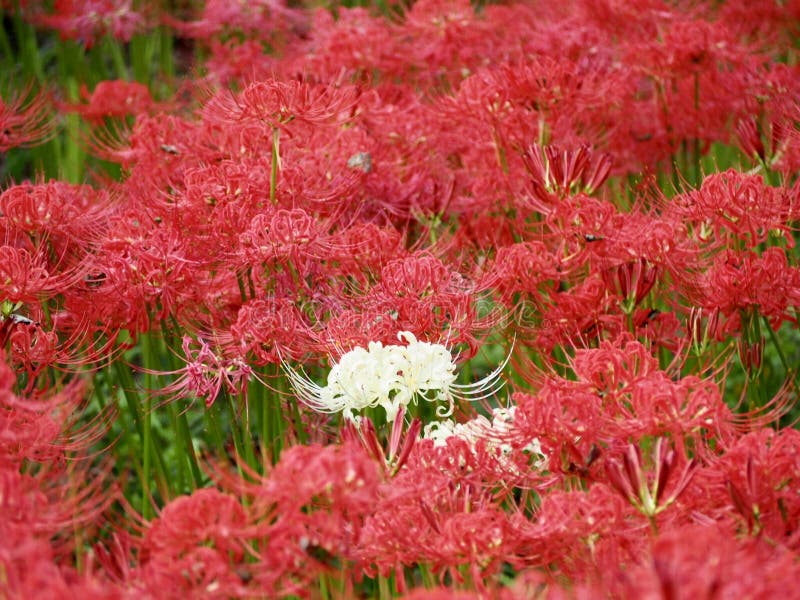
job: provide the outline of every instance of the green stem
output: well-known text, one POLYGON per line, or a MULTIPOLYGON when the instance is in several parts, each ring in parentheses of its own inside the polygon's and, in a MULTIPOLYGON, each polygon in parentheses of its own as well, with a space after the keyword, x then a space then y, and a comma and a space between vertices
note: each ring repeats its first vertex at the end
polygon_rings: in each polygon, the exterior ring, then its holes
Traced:
POLYGON ((234 398, 226 389, 223 393, 227 399, 229 407, 231 411, 231 433, 237 458, 243 459, 253 467, 255 463, 250 461, 253 456, 252 450, 249 454, 245 447, 243 433, 247 433, 247 419, 246 414, 243 418, 244 423, 237 423, 237 415, 239 411, 234 398))
MULTIPOLYGON (((0 27, 0 50, 2 50, 2 55, 3 55, 14 61, 14 54, 11 47, 5 27, 0 27)), ((0 16, 2 16, 2 12, 0 9, 0 16)))
POLYGON ((142 466, 143 474, 143 484, 142 515, 146 518, 152 517, 152 505, 150 501, 150 474, 152 455, 151 451, 152 439, 152 412, 151 399, 147 397, 144 404, 143 437, 143 462, 142 466))
POLYGON ((155 51, 159 41, 157 37, 152 35, 134 35, 130 42, 129 49, 129 54, 134 80, 141 83, 150 84, 152 79, 150 69, 155 51))
MULTIPOLYGON (((142 514, 146 519, 152 516, 152 505, 150 502, 150 474, 153 451, 152 422, 152 400, 148 390, 152 390, 152 376, 146 373, 145 378, 145 390, 143 422, 143 482, 144 490, 142 510, 142 514)), ((153 365, 153 355, 152 340, 150 335, 144 334, 141 349, 143 366, 147 368, 153 365)))
POLYGON ((426 589, 431 589, 436 587, 436 580, 427 564, 420 563, 418 566, 419 568, 423 584, 426 589))
MULTIPOLYGON (((267 443, 269 432, 269 410, 265 390, 267 386, 257 386, 258 388, 251 396, 252 401, 258 403, 258 408, 260 421, 259 425, 261 442, 260 449, 262 463, 265 468, 269 461, 269 449, 267 443)), ((257 382, 253 382, 255 387, 257 382)))
POLYGON ((125 80, 129 80, 129 73, 126 61, 119 43, 110 38, 106 38, 104 45, 110 55, 116 71, 119 78, 125 80))
POLYGON ((292 416, 294 427, 294 432, 297 438, 298 442, 302 445, 306 444, 307 440, 307 432, 303 426, 300 412, 299 403, 295 400, 290 400, 287 402, 291 405, 292 416))
POLYGON ((379 600, 388 600, 392 598, 392 597, 389 579, 378 574, 379 600))
MULTIPOLYGON (((80 183, 83 176, 83 169, 85 162, 85 153, 79 144, 80 134, 80 117, 76 114, 69 114, 65 116, 66 130, 67 134, 64 141, 65 147, 64 147, 62 164, 64 177, 72 183, 80 183)), ((76 80, 72 77, 68 77, 66 86, 70 99, 74 100, 78 98, 78 88, 76 80)))
MULTIPOLYGON (((162 494, 166 497, 169 491, 165 469, 160 454, 154 452, 152 436, 152 430, 148 431, 148 426, 145 422, 150 422, 151 418, 149 407, 146 406, 147 415, 143 416, 139 408, 142 403, 142 399, 136 390, 134 382, 129 369, 123 363, 115 362, 114 369, 117 380, 142 443, 141 448, 142 463, 138 466, 143 491, 142 508, 142 514, 147 518, 152 515, 152 507, 149 503, 150 499, 150 474, 151 458, 155 456, 156 484, 162 494)), ((150 403, 145 401, 145 405, 150 403)))
POLYGON ((32 26, 26 23, 21 19, 19 9, 14 14, 13 20, 15 33, 16 37, 19 41, 19 53, 24 69, 28 73, 32 73, 36 79, 40 84, 44 84, 46 80, 43 67, 41 60, 41 54, 37 44, 35 32, 32 26))
POLYGON ((280 137, 280 129, 277 127, 273 127, 272 134, 272 152, 270 178, 270 202, 275 205, 276 201, 276 194, 278 171, 280 167, 279 149, 280 137))
MULTIPOLYGON (((176 400, 169 403, 172 426, 176 436, 175 450, 179 476, 179 493, 185 493, 188 487, 189 491, 201 486, 204 478, 200 469, 191 434, 186 410, 181 410, 176 400)), ((160 320, 161 336, 158 340, 158 353, 164 367, 168 371, 178 371, 180 367, 176 354, 169 349, 176 342, 175 337, 165 320, 160 320)), ((174 331, 181 329, 174 323, 174 331)))
POLYGON ((766 316, 762 316, 767 330, 771 340, 777 352, 783 367, 788 377, 790 369, 788 362, 780 344, 777 336, 775 332, 769 322, 766 316))
MULTIPOLYGON (((702 174, 700 142, 699 138, 695 137, 693 141, 693 164, 695 173, 694 182, 695 187, 699 187, 701 182, 702 174)), ((700 81, 699 74, 695 72, 694 81, 694 100, 695 110, 699 119, 700 109, 700 81)))
POLYGON ((247 293, 245 289, 244 284, 241 273, 236 274, 237 283, 239 288, 241 300, 243 304, 247 302, 247 293))
MULTIPOLYGON (((189 427, 187 416, 185 412, 180 412, 178 416, 178 428, 179 436, 185 449, 185 456, 189 463, 190 468, 194 481, 193 489, 202 486, 204 477, 200 469, 189 427)), ((177 407, 174 408, 177 412, 177 407)))
MULTIPOLYGON (((277 392, 274 398, 265 397, 263 400, 262 415, 267 424, 264 427, 265 436, 264 443, 269 444, 271 451, 271 459, 274 463, 278 461, 282 450, 283 433, 285 429, 285 425, 281 403, 281 399, 285 390, 285 381, 280 374, 280 368, 276 367, 278 376, 275 380, 275 385, 277 392)), ((299 425, 300 421, 299 411, 295 416, 295 423, 299 425)))
POLYGON ((205 416, 208 424, 208 428, 214 445, 220 458, 224 458, 226 455, 224 440, 217 415, 219 409, 215 403, 205 409, 205 416))
POLYGON ((175 75, 175 70, 173 46, 173 38, 170 29, 163 26, 160 30, 160 42, 159 46, 160 54, 160 67, 163 74, 168 80, 172 80, 175 75))
POLYGON ((329 587, 327 581, 327 575, 323 573, 320 575, 319 582, 319 587, 320 595, 319 597, 323 600, 329 600, 331 596, 330 597, 329 587))
POLYGON ((250 403, 249 397, 245 405, 242 414, 243 420, 240 427, 240 434, 244 449, 244 457, 248 464, 254 469, 258 469, 258 463, 256 459, 255 447, 253 429, 251 421, 251 412, 257 410, 250 403))

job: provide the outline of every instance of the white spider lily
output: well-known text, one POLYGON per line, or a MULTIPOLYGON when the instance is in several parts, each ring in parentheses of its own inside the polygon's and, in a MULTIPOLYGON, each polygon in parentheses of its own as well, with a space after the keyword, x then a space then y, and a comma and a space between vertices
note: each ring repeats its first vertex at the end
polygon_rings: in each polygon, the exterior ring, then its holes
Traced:
POLYGON ((508 360, 480 381, 470 384, 456 384, 456 365, 450 352, 444 345, 418 341, 411 332, 399 332, 398 337, 405 345, 384 345, 379 342, 370 342, 367 349, 358 347, 344 354, 329 372, 326 385, 322 386, 312 381, 303 370, 298 371, 284 363, 283 367, 299 399, 316 411, 332 413, 343 412, 346 418, 355 419, 353 414, 366 408, 381 406, 385 409, 388 421, 393 421, 401 407, 422 399, 431 402, 446 402, 445 406, 437 407, 437 415, 445 416, 451 415, 454 399, 479 400, 492 396, 505 385, 499 376, 508 360))
MULTIPOLYGON (((466 442, 473 451, 480 440, 485 440, 489 449, 496 449, 498 460, 515 471, 516 467, 507 461, 507 457, 512 453, 512 447, 509 441, 513 431, 513 424, 515 412, 515 407, 508 408, 495 408, 492 413, 491 421, 487 418, 481 415, 464 423, 456 423, 451 420, 447 420, 430 423, 424 427, 422 437, 433 441, 434 447, 445 447, 449 438, 458 438, 466 442)), ((535 437, 521 450, 527 454, 532 455, 537 459, 534 463, 535 468, 546 469, 548 459, 542 450, 540 441, 535 437)))

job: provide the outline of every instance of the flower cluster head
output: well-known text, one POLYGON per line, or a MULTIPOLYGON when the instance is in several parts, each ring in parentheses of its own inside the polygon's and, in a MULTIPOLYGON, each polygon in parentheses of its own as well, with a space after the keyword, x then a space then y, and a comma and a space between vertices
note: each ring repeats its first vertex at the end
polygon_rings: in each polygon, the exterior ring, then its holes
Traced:
POLYGON ((344 354, 330 370, 325 387, 316 384, 305 375, 285 365, 286 371, 299 398, 310 407, 321 412, 343 412, 347 419, 355 419, 354 413, 367 408, 380 406, 386 411, 387 421, 393 421, 401 408, 422 399, 431 402, 444 402, 448 405, 437 407, 437 415, 444 416, 451 414, 455 398, 477 400, 494 395, 502 386, 499 376, 505 363, 480 381, 470 384, 456 384, 456 365, 450 351, 446 346, 417 340, 411 332, 403 331, 397 336, 405 345, 384 345, 380 342, 370 342, 367 348, 358 347, 344 354))
MULTIPOLYGON (((514 423, 516 406, 511 406, 507 408, 499 407, 492 410, 491 419, 481 415, 463 423, 458 423, 452 420, 435 421, 427 424, 423 430, 423 439, 431 439, 435 448, 447 448, 448 439, 453 438, 461 439, 469 445, 473 452, 481 440, 485 442, 486 448, 496 453, 501 462, 506 462, 508 468, 513 469, 513 463, 506 460, 513 451, 512 440, 515 436, 514 423)), ((548 459, 542 448, 539 438, 532 438, 521 451, 537 457, 534 467, 542 469, 546 468, 548 459)))

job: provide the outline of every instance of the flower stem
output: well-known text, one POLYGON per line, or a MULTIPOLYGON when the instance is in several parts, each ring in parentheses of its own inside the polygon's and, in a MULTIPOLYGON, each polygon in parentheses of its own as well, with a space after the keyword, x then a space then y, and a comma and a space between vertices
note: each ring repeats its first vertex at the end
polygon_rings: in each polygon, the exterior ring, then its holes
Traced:
POLYGON ((279 149, 280 137, 280 130, 278 127, 274 127, 272 131, 272 151, 270 177, 270 202, 275 205, 276 201, 276 192, 278 171, 280 167, 279 149))

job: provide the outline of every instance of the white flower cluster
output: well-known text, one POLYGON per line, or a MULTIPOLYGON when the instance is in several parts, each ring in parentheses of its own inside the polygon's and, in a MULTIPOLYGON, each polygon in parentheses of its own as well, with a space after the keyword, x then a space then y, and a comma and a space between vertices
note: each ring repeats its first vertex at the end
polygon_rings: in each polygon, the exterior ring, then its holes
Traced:
POLYGON ((477 400, 491 396, 501 388, 503 383, 499 378, 503 365, 478 382, 465 385, 456 384, 456 367, 450 352, 444 345, 418 341, 411 332, 399 332, 398 337, 405 345, 384 345, 379 342, 370 342, 367 349, 356 348, 344 354, 332 368, 327 379, 327 385, 321 386, 313 382, 303 373, 283 365, 298 397, 309 406, 321 412, 343 412, 347 418, 354 419, 354 413, 366 408, 379 406, 385 409, 388 421, 393 421, 402 407, 422 399, 431 402, 444 402, 448 405, 437 408, 439 417, 451 414, 454 398, 477 400))
MULTIPOLYGON (((423 428, 423 438, 432 440, 435 447, 446 447, 448 438, 455 437, 467 442, 473 451, 479 440, 486 440, 488 448, 497 448, 498 457, 501 461, 512 452, 512 447, 509 441, 514 419, 515 407, 508 408, 495 408, 492 413, 492 421, 481 415, 464 423, 456 423, 451 420, 430 423, 423 428)), ((547 459, 542 450, 540 441, 534 437, 522 451, 539 457, 534 466, 541 468, 546 467, 547 459)))

